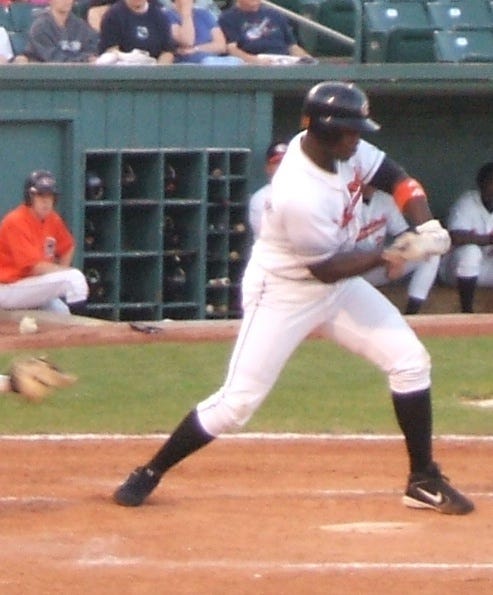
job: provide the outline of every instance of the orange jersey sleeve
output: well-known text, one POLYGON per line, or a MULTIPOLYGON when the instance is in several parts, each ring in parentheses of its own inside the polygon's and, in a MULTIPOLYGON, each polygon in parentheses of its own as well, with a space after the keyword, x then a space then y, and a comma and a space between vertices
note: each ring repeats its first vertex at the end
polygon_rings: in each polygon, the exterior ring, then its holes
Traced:
POLYGON ((55 262, 58 257, 64 254, 74 246, 74 239, 61 217, 55 212, 51 213, 44 221, 40 221, 27 206, 21 205, 6 215, 0 225, 0 282, 5 283, 13 282, 28 276, 33 266, 40 262, 55 262))

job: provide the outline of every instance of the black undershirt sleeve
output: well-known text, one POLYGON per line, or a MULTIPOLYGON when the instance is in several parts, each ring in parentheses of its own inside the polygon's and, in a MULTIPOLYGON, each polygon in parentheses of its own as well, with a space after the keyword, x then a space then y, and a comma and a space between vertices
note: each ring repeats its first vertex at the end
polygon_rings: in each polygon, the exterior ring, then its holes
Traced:
POLYGON ((369 183, 373 186, 391 195, 397 182, 401 181, 409 176, 402 166, 401 166, 391 159, 387 157, 385 157, 377 171, 372 178, 369 183))

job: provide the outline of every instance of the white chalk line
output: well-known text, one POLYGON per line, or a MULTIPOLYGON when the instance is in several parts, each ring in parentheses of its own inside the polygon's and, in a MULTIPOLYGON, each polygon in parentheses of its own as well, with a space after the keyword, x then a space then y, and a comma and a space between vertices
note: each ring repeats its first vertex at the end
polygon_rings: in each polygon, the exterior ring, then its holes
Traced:
MULTIPOLYGON (((403 437, 399 434, 394 435, 376 434, 330 434, 322 433, 312 434, 290 433, 253 433, 226 434, 219 436, 217 440, 254 440, 291 441, 359 441, 377 442, 382 441, 402 441, 403 437)), ((0 441, 23 441, 27 442, 48 441, 56 442, 61 441, 128 441, 164 440, 169 437, 169 433, 133 434, 109 433, 77 433, 43 434, 6 434, 0 435, 0 441)), ((443 442, 493 442, 493 435, 462 435, 448 434, 433 437, 434 439, 443 442)))
POLYGON ((39 496, 35 495, 33 496, 0 496, 0 503, 9 503, 34 504, 57 504, 66 503, 70 501, 63 498, 52 497, 46 496, 39 496))
MULTIPOLYGON (((245 498, 251 499, 254 498, 277 497, 281 498, 300 497, 309 497, 348 498, 361 497, 363 500, 371 497, 394 497, 402 495, 403 491, 399 489, 370 490, 360 489, 311 489, 301 490, 297 489, 293 490, 288 489, 270 490, 254 490, 249 489, 245 491, 240 490, 233 492, 223 491, 219 491, 206 496, 208 498, 234 498, 238 499, 245 498)), ((79 501, 77 498, 71 499, 39 495, 22 496, 8 495, 0 496, 0 503, 11 503, 30 504, 34 503, 45 504, 52 504, 75 503, 79 501)), ((473 491, 469 491, 468 496, 476 498, 493 498, 493 492, 473 491)), ((108 482, 108 485, 116 485, 116 482, 108 482)))
POLYGON ((199 560, 179 561, 162 559, 158 560, 153 560, 138 558, 128 558, 111 555, 91 558, 87 556, 76 561, 78 566, 95 567, 100 566, 144 566, 158 567, 162 570, 169 571, 212 570, 216 569, 256 572, 322 572, 345 571, 428 571, 493 571, 493 563, 459 563, 437 562, 432 563, 422 562, 397 563, 389 562, 306 562, 301 563, 286 561, 274 561, 248 560, 244 561, 217 559, 219 560, 199 560))

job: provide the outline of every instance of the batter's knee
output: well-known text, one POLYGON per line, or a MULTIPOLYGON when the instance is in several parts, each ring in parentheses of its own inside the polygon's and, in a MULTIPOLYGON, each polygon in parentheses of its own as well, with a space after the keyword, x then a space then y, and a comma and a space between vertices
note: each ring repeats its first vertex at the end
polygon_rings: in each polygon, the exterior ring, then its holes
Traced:
POLYGON ((223 388, 197 405, 197 409, 199 420, 205 431, 213 436, 217 436, 222 433, 237 431, 248 422, 264 398, 266 391, 245 394, 228 392, 223 388))
POLYGON ((431 384, 431 359, 429 353, 418 340, 406 354, 401 356, 394 364, 388 375, 390 389, 394 392, 401 393, 406 393, 429 388, 431 384))

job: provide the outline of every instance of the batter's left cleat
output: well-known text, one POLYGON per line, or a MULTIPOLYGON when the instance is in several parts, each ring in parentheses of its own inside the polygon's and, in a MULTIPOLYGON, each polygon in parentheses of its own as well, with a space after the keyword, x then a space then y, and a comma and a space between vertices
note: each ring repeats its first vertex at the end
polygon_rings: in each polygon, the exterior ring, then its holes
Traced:
POLYGON ((424 472, 418 472, 410 474, 406 491, 402 502, 407 506, 412 508, 427 509, 431 509, 444 514, 463 515, 468 513, 474 510, 474 504, 465 496, 450 485, 448 478, 442 475, 439 468, 435 463, 431 463, 424 472))
POLYGON ((143 466, 137 468, 131 473, 127 479, 113 494, 113 498, 116 503, 123 506, 133 507, 140 506, 148 495, 151 493, 158 484, 161 478, 157 473, 148 467, 143 466))

